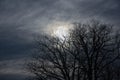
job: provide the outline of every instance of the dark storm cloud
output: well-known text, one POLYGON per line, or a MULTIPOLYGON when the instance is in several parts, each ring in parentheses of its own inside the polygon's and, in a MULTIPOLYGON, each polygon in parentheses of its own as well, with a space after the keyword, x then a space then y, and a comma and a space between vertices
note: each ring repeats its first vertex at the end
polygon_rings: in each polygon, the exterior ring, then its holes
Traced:
POLYGON ((114 24, 119 27, 120 25, 120 0, 0 0, 0 61, 1 59, 0 63, 10 63, 9 61, 14 59, 14 61, 12 62, 11 63, 11 64, 15 61, 16 61, 16 64, 13 65, 7 65, 5 68, 0 68, 0 71, 1 72, 0 77, 1 80, 5 79, 5 76, 7 76, 11 77, 11 80, 15 79, 16 77, 14 76, 21 76, 21 74, 18 74, 17 75, 10 73, 3 74, 1 71, 9 69, 12 73, 12 70, 15 70, 19 73, 22 73, 18 71, 17 70, 17 66, 20 61, 17 60, 18 56, 22 62, 24 60, 21 60, 26 54, 31 52, 33 49, 34 44, 33 39, 34 35, 42 33, 47 31, 47 27, 53 27, 48 25, 53 24, 56 22, 71 22, 85 21, 91 18, 96 18, 112 24, 114 24))
POLYGON ((5 25, 7 24, 2 25, 4 24, 0 25, 0 60, 3 60, 9 58, 7 59, 12 58, 12 56, 22 55, 26 55, 27 51, 31 49, 32 48, 32 44, 30 42, 30 45, 28 40, 28 42, 24 40, 24 35, 23 37, 21 36, 26 34, 25 33, 27 34, 27 32, 21 31, 16 28, 16 27, 20 27, 17 25, 9 25, 11 24, 7 25, 9 24, 5 25))

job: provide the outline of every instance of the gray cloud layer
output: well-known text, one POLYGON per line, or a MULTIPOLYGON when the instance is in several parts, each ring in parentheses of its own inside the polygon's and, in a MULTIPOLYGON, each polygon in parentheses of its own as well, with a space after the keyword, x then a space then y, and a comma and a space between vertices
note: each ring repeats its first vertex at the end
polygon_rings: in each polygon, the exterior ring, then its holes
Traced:
MULTIPOLYGON (((37 34, 47 31, 48 26, 49 28, 53 27, 48 25, 53 24, 55 24, 55 22, 72 22, 85 21, 91 18, 96 18, 112 24, 114 24, 119 27, 120 25, 120 10, 119 12, 120 6, 120 0, 0 0, 0 58, 1 62, 4 62, 4 60, 12 60, 13 58, 15 59, 19 57, 20 58, 25 57, 26 54, 31 52, 31 51, 33 48, 33 36, 37 34)), ((0 79, 3 80, 4 78, 4 76, 0 76, 0 79)), ((11 66, 9 69, 13 70, 12 69, 11 66)), ((3 67, 2 70, 4 70, 3 67)), ((10 77, 14 78, 11 76, 10 76, 10 77)))

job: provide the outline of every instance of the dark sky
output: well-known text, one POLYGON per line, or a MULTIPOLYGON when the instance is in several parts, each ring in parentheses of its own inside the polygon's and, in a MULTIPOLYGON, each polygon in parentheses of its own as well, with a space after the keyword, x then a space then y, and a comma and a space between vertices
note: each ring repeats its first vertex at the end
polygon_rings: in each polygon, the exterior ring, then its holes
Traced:
POLYGON ((28 73, 24 71, 23 66, 24 62, 28 57, 34 49, 34 40, 33 40, 35 35, 50 31, 48 29, 53 27, 51 26, 57 23, 65 24, 66 23, 79 22, 83 22, 92 18, 95 18, 104 22, 109 23, 115 25, 115 27, 119 27, 120 25, 120 0, 0 0, 0 80, 20 80, 29 75, 28 73), (16 77, 20 77, 19 79, 16 77))

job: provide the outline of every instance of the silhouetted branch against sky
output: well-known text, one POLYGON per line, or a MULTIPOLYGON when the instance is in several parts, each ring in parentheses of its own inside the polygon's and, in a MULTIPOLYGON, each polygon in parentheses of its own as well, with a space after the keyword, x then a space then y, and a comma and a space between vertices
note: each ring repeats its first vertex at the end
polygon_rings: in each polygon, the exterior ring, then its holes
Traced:
MULTIPOLYGON (((64 40, 62 37, 61 39, 61 35, 54 36, 48 35, 49 36, 45 35, 41 36, 37 41, 38 45, 37 47, 38 51, 35 55, 34 53, 33 60, 29 61, 27 65, 28 66, 27 68, 31 73, 35 74, 36 78, 40 79, 44 79, 49 80, 49 79, 62 80, 82 80, 80 79, 89 80, 103 80, 105 75, 109 78, 112 79, 104 72, 108 72, 106 70, 107 67, 111 66, 114 68, 115 68, 113 65, 114 62, 119 60, 120 55, 119 51, 120 45, 119 47, 120 42, 120 38, 118 34, 116 34, 110 25, 102 23, 97 22, 99 21, 93 20, 95 21, 91 21, 91 23, 87 24, 81 24, 83 23, 74 24, 72 30, 70 31, 68 36, 64 36, 64 40)), ((116 78, 114 77, 113 77, 114 79, 116 78)))

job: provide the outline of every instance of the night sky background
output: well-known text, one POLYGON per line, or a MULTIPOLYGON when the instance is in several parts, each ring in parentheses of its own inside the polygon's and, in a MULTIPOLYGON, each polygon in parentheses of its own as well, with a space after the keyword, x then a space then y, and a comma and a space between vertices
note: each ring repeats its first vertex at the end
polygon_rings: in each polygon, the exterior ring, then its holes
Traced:
POLYGON ((34 52, 34 45, 35 47, 34 41, 34 37, 39 34, 48 33, 50 28, 52 28, 52 25, 57 24, 63 24, 77 22, 84 22, 92 18, 103 21, 103 22, 113 24, 116 29, 119 28, 120 24, 120 0, 0 0, 0 80, 21 80, 31 75, 26 71, 24 67, 25 61, 27 61, 32 53, 34 52))

